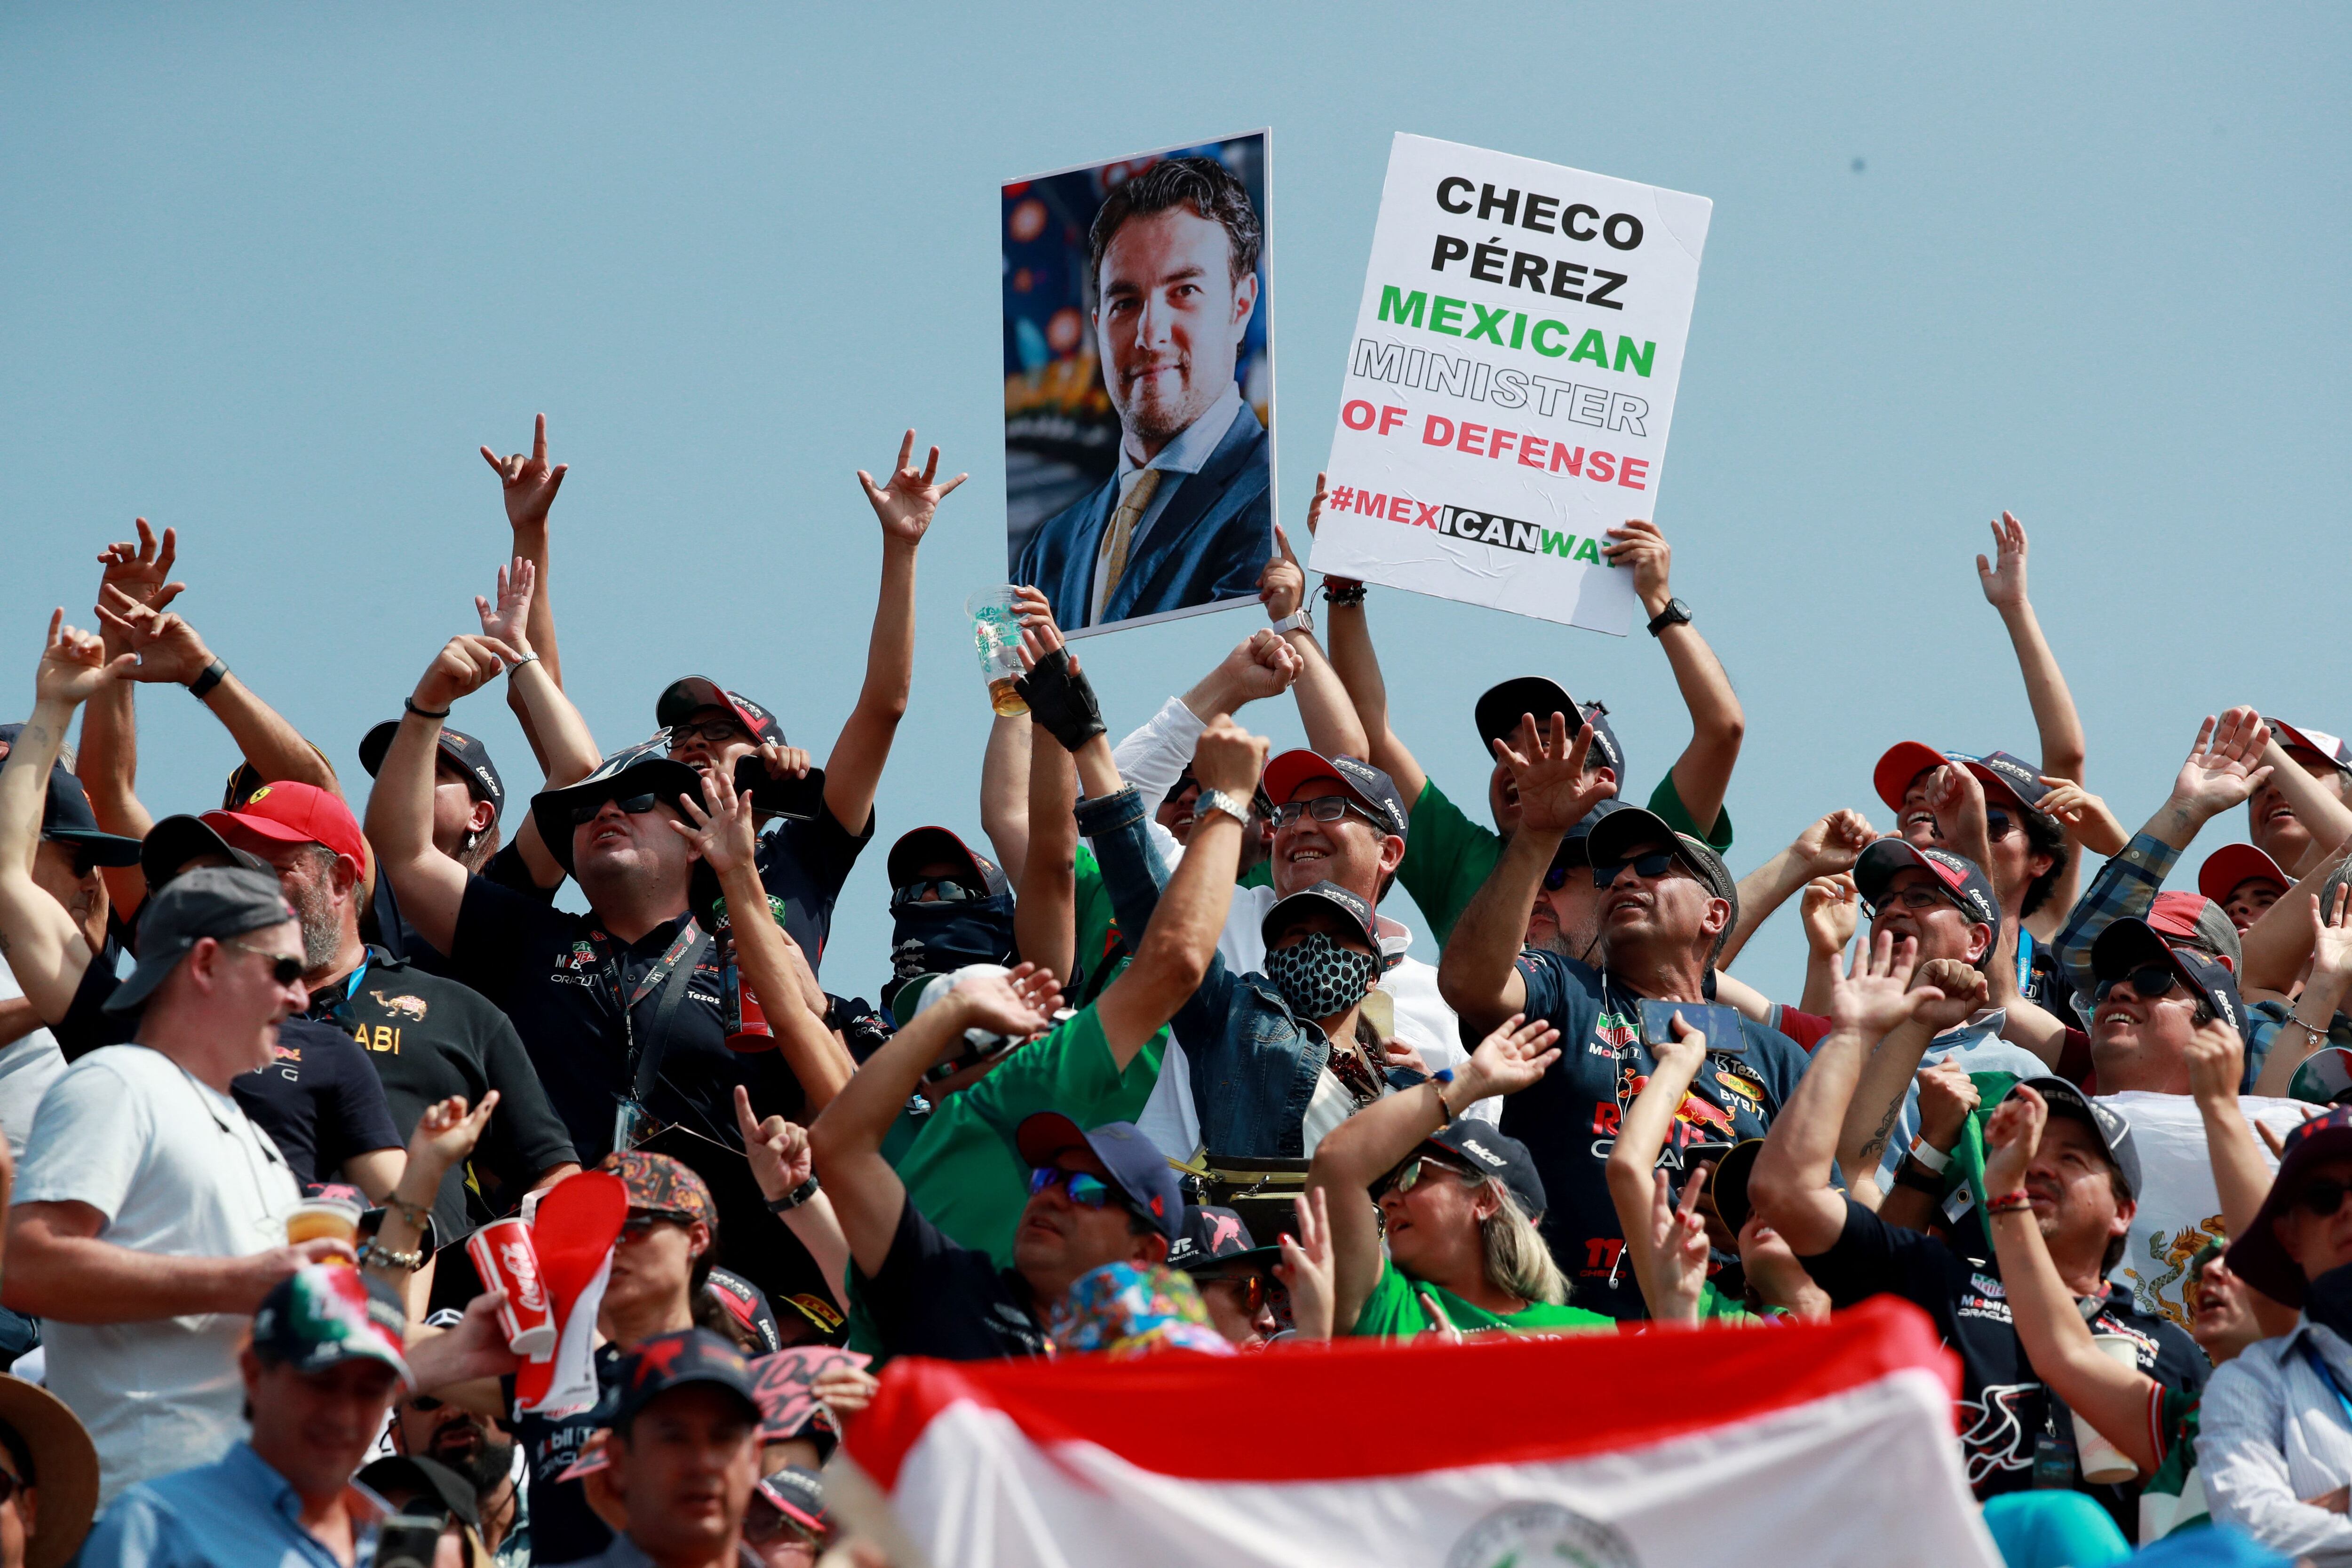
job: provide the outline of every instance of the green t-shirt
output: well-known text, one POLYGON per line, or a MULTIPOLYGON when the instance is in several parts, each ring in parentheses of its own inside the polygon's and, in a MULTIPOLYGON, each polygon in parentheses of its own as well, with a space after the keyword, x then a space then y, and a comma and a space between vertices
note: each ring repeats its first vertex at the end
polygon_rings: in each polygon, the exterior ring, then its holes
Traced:
MULTIPOLYGON (((1441 949, 1459 917, 1498 860, 1505 839, 1491 827, 1471 821, 1429 778, 1411 809, 1406 852, 1397 876, 1428 921, 1441 949)), ((1711 830, 1702 834, 1680 799, 1671 772, 1653 791, 1647 807, 1677 832, 1703 839, 1720 854, 1732 847, 1734 830, 1727 810, 1719 810, 1711 830)))
POLYGON ((1095 1001, 1124 965, 1124 955, 1114 956, 1119 942, 1111 899, 1107 891, 1097 858, 1090 847, 1082 841, 1076 850, 1075 863, 1076 983, 1066 997, 1072 1005, 1084 1006, 1095 1001))
POLYGON ((1453 1327, 1464 1332, 1488 1331, 1539 1333, 1556 1331, 1613 1331, 1617 1325, 1612 1318, 1571 1306, 1534 1303, 1517 1313, 1501 1316, 1477 1307, 1439 1287, 1410 1280, 1384 1258, 1381 1274, 1349 1333, 1356 1337, 1407 1338, 1438 1330, 1418 1296, 1425 1289, 1436 1301, 1453 1327))

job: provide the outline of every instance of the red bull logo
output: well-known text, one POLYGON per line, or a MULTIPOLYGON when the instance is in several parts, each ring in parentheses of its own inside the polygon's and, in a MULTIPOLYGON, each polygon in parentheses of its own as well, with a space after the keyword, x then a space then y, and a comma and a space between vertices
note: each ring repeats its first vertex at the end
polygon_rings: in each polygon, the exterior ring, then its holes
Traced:
POLYGON ((1675 1112, 1677 1121, 1720 1133, 1723 1141, 1736 1141, 1736 1133, 1730 1113, 1709 1101, 1694 1095, 1686 1095, 1675 1112))

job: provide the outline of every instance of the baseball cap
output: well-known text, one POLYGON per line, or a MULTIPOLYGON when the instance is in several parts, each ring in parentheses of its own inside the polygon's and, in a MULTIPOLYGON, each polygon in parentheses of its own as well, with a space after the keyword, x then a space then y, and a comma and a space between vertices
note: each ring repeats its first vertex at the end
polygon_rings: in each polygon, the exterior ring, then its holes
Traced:
POLYGON ((1876 906, 1895 874, 1914 867, 1927 871, 1950 900, 1973 922, 1988 924, 1998 942, 2002 923, 2001 911, 1988 876, 1970 859, 1944 850, 1916 847, 1896 837, 1871 842, 1857 859, 1853 873, 1858 892, 1864 900, 1876 906))
POLYGON ((2231 970, 2216 957, 2194 948, 2172 945, 2148 922, 2132 917, 2114 920, 2094 942, 2091 963, 2095 981, 2123 978, 2134 969, 2150 963, 2164 965, 2243 1037, 2250 1019, 2231 970))
POLYGON ((1185 1205, 1180 1234, 1171 1245, 1166 1261, 1171 1268, 1189 1272, 1223 1266, 1270 1265, 1280 1258, 1279 1245, 1258 1247, 1243 1216, 1231 1208, 1213 1205, 1185 1205))
POLYGON ((957 867, 964 880, 988 897, 1001 896, 1013 890, 1006 876, 993 862, 971 849, 959 836, 944 826, 927 826, 908 831, 894 843, 885 863, 889 884, 894 889, 911 884, 923 866, 942 861, 957 867))
POLYGON ((2016 805, 2039 812, 2039 803, 2049 792, 2034 765, 2003 750, 1979 755, 1956 752, 1940 752, 1919 742, 1902 742, 1884 752, 1874 770, 1874 788, 1889 809, 1901 812, 1907 789, 1921 772, 1955 762, 1962 765, 1982 784, 1996 801, 2004 795, 2016 805))
POLYGON ((79 778, 60 765, 52 764, 47 781, 40 836, 43 840, 69 846, 87 855, 90 864, 104 867, 128 867, 139 862, 141 839, 101 831, 79 778))
POLYGON ((1588 861, 1594 866, 1623 862, 1630 848, 1652 841, 1671 847, 1673 854, 1688 868, 1714 897, 1727 900, 1732 908, 1731 924, 1737 925, 1739 902, 1737 886, 1719 856, 1701 839, 1677 832, 1661 817, 1643 807, 1624 806, 1599 817, 1586 834, 1588 861))
POLYGON ((1706 1190, 1712 1194, 1717 1211, 1727 1228, 1736 1233, 1742 1228, 1752 1211, 1748 1191, 1752 1170, 1766 1141, 1758 1137, 1740 1141, 1717 1161, 1706 1190))
POLYGON ((2265 853, 2251 844, 2226 845, 2210 854, 2198 871, 2198 890, 2206 898, 2217 903, 2224 903, 2238 886, 2253 878, 2273 881, 2283 891, 2293 888, 2294 880, 2265 853))
POLYGON ((608 1153, 597 1168, 619 1175, 624 1182, 629 1209, 678 1217, 683 1223, 699 1220, 716 1231, 718 1221, 715 1202, 702 1177, 677 1158, 642 1149, 608 1153))
POLYGON ((573 870, 572 810, 576 806, 650 792, 664 803, 674 804, 680 795, 701 800, 701 775, 694 769, 667 756, 666 742, 657 740, 625 748, 606 756, 589 775, 570 786, 541 792, 531 797, 530 811, 547 849, 568 874, 573 870))
POLYGON ((832 1520, 824 1507, 823 1477, 817 1472, 799 1467, 785 1467, 761 1478, 755 1487, 760 1496, 787 1519, 819 1536, 831 1532, 832 1520))
MULTIPOLYGON (((452 762, 467 778, 468 788, 477 799, 488 801, 496 811, 503 811, 504 785, 484 743, 476 737, 444 724, 437 736, 438 753, 452 762)), ((388 720, 373 726, 362 740, 358 753, 363 768, 372 778, 376 776, 400 722, 388 720)))
POLYGON ((1490 1124, 1468 1119, 1458 1119, 1426 1137, 1422 1147, 1433 1147, 1450 1155, 1455 1163, 1499 1180, 1524 1214, 1532 1220, 1546 1213, 1549 1200, 1528 1149, 1519 1141, 1498 1132, 1490 1124))
POLYGON ((301 1268, 272 1288, 255 1314, 252 1325, 252 1348, 263 1362, 312 1373, 350 1359, 373 1359, 394 1368, 404 1386, 414 1386, 404 1354, 405 1308, 398 1294, 381 1281, 353 1268, 315 1263, 301 1268))
POLYGON ((2263 721, 2272 730, 2283 747, 2303 749, 2317 753, 2340 772, 2352 775, 2352 745, 2337 736, 2306 727, 2297 726, 2277 718, 2264 716, 2263 721))
POLYGON ((421 1456, 390 1455, 376 1460, 359 1470, 353 1479, 379 1493, 403 1492, 430 1497, 465 1525, 480 1528, 478 1499, 471 1483, 445 1464, 421 1456))
POLYGON ((2234 973, 2242 962, 2242 941, 2235 926, 2219 904, 2200 893, 2171 891, 2158 894, 2146 919, 2151 927, 2169 940, 2183 942, 2223 959, 2234 973))
POLYGON ((746 1358, 729 1340, 709 1330, 697 1327, 651 1337, 642 1342, 619 1370, 620 1391, 614 1426, 625 1429, 649 1404, 665 1394, 685 1386, 707 1384, 735 1395, 756 1425, 761 1414, 754 1390, 755 1377, 746 1358))
POLYGON ((1381 949, 1373 907, 1355 893, 1329 880, 1323 880, 1280 899, 1269 907, 1261 922, 1261 937, 1270 946, 1276 936, 1306 915, 1318 909, 1334 908, 1361 932, 1367 944, 1377 953, 1381 949))
POLYGON ((2313 1167, 2352 1156, 2352 1106, 2337 1106, 2286 1133, 2277 1173, 2252 1223, 2231 1245, 2226 1255, 2227 1267, 2256 1289, 2286 1306, 2300 1307, 2305 1300, 2307 1281, 2275 1234, 2273 1224, 2300 1197, 2313 1167))
POLYGON ((182 814, 156 822, 141 845, 140 864, 151 894, 174 879, 190 861, 205 855, 224 855, 233 865, 275 876, 271 865, 250 852, 231 845, 199 816, 182 814))
POLYGON ((1532 715, 1540 726, 1547 726, 1553 712, 1578 721, 1567 732, 1570 741, 1588 724, 1594 731, 1588 763, 1610 767, 1622 781, 1626 775, 1623 752, 1607 721, 1605 705, 1596 702, 1580 706, 1559 683, 1537 675, 1507 679, 1481 694, 1474 708, 1474 722, 1490 758, 1493 741, 1516 736, 1522 716, 1532 715))
POLYGON ((348 805, 338 795, 307 784, 282 781, 260 785, 236 810, 204 813, 203 821, 225 840, 234 843, 239 834, 282 844, 319 843, 340 856, 349 856, 363 871, 370 863, 364 837, 348 805))
POLYGON ((1390 774, 1371 764, 1346 755, 1328 758, 1307 749, 1296 749, 1277 755, 1265 766, 1261 781, 1268 799, 1276 805, 1286 803, 1300 785, 1318 776, 1336 777, 1346 790, 1390 834, 1402 837, 1409 834, 1409 812, 1390 774))
POLYGON ((724 1308, 731 1319, 758 1342, 758 1353, 772 1352, 782 1348, 781 1332, 776 1316, 765 1293, 750 1280, 726 1268, 713 1268, 706 1279, 704 1290, 724 1308))
POLYGON ((1572 868, 1588 867, 1591 863, 1589 842, 1591 831, 1604 816, 1623 810, 1642 809, 1616 796, 1602 799, 1565 834, 1554 858, 1553 865, 1572 868))
POLYGON ((2120 1112, 2085 1094, 2079 1087, 2063 1078, 2048 1076, 2021 1080, 2016 1087, 2031 1087, 2044 1099, 2053 1115, 2063 1114, 2090 1124, 2105 1152, 2119 1173, 2128 1194, 2136 1202, 2143 1190, 2142 1174, 2130 1122, 2120 1112))
MULTIPOLYGON (((690 714, 702 707, 718 707, 726 710, 760 742, 782 744, 786 737, 780 722, 769 710, 739 693, 722 688, 705 677, 690 676, 671 683, 661 694, 656 702, 656 723, 665 731, 686 721, 690 714)), ((658 742, 667 747, 666 735, 658 742)))
POLYGON ((1082 1146, 1090 1150, 1111 1176, 1133 1213, 1156 1226, 1172 1245, 1180 1236, 1184 1206, 1177 1177, 1157 1148, 1129 1121, 1111 1121, 1084 1131, 1069 1117, 1055 1111, 1040 1111, 1024 1118, 1016 1128, 1016 1147, 1022 1160, 1034 1169, 1049 1167, 1060 1153, 1082 1146))
POLYGON ((124 1013, 140 1006, 200 939, 219 941, 298 920, 273 874, 239 866, 187 871, 151 896, 140 913, 139 960, 135 968, 102 1005, 107 1013, 124 1013))

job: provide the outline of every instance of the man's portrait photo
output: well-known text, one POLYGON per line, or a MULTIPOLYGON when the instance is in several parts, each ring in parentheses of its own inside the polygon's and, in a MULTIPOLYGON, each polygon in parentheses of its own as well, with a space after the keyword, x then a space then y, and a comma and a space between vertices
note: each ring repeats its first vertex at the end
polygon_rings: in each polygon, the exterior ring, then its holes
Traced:
POLYGON ((1043 589, 1060 626, 1074 635, 1257 600, 1257 576, 1274 552, 1270 438, 1272 365, 1263 243, 1267 137, 1264 132, 1209 145, 1144 155, 1016 183, 1003 188, 1009 581, 1043 589))

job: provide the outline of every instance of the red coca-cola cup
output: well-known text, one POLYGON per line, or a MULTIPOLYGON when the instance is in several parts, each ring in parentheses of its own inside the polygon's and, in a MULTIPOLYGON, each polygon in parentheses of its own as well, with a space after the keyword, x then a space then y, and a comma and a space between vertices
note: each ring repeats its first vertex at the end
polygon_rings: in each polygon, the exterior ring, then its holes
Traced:
POLYGON ((557 1343, 557 1326, 540 1268, 531 1230, 522 1219, 511 1217, 491 1222, 474 1232, 465 1244, 486 1289, 503 1289, 506 1299, 499 1310, 499 1324, 511 1352, 538 1363, 551 1358, 557 1343))

